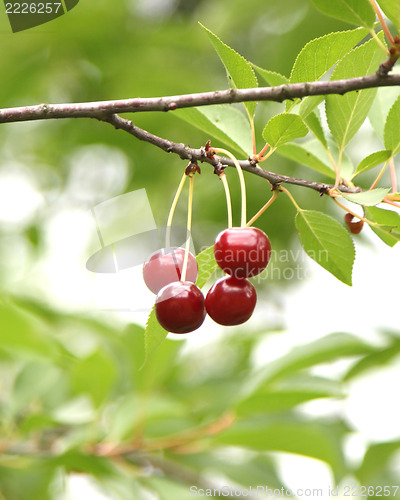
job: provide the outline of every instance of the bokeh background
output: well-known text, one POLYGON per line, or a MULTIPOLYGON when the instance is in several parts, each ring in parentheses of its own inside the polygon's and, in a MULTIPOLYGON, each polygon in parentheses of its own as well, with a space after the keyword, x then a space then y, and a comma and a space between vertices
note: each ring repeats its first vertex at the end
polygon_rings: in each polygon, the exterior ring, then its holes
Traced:
MULTIPOLYGON (((400 485, 400 407, 397 394, 400 344, 397 291, 399 250, 385 247, 367 228, 356 238, 357 257, 350 289, 309 260, 300 247, 295 230, 293 205, 283 196, 256 222, 270 237, 276 256, 267 273, 256 283, 259 299, 255 315, 244 327, 220 328, 210 320, 186 339, 172 334, 144 368, 143 328, 154 299, 142 283, 140 266, 105 276, 87 271, 85 262, 100 246, 91 208, 127 193, 133 210, 114 219, 113 231, 133 232, 142 214, 135 204, 135 192, 145 192, 148 202, 146 215, 149 226, 163 226, 186 162, 93 119, 69 119, 0 125, 0 499, 138 499, 184 500, 191 497, 190 486, 283 487, 312 498, 329 498, 329 487, 352 488, 361 493, 359 485, 378 487, 400 485)), ((157 0, 81 1, 71 12, 47 24, 13 35, 2 5, 0 12, 0 107, 183 94, 227 88, 225 72, 198 20, 254 64, 288 75, 298 52, 309 40, 350 26, 320 15, 308 0, 247 0, 157 0)), ((227 226, 223 187, 207 164, 196 181, 192 238, 195 252, 212 244, 217 233, 227 226)), ((169 113, 141 113, 126 116, 150 132, 197 148, 211 137, 169 113)), ((355 162, 382 146, 369 121, 351 142, 348 152, 355 162)), ((290 189, 301 207, 324 211, 342 221, 344 214, 315 192, 295 187, 290 189)), ((324 177, 274 154, 263 166, 275 172, 316 180, 324 177)), ((267 183, 247 174, 248 212, 252 216, 271 196, 267 183)), ((260 104, 257 111, 258 147, 262 147, 261 131, 268 118, 281 109, 279 104, 260 104)), ((229 174, 235 217, 238 224, 240 200, 235 171, 229 174)), ((186 202, 179 203, 175 224, 186 225, 186 202)), ((400 91, 384 89, 392 100, 400 91)), ((362 185, 368 186, 369 175, 363 176, 362 185)))

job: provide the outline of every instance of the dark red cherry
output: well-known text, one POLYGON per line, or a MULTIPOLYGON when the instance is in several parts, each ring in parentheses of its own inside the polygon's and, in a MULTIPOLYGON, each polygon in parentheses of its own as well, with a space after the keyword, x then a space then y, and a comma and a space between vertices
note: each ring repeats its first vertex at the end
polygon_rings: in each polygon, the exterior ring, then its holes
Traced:
POLYGON ((362 220, 358 220, 354 222, 353 221, 353 215, 349 213, 346 213, 344 217, 346 223, 349 229, 352 234, 359 234, 361 231, 363 227, 364 223, 362 220))
POLYGON ((234 227, 223 231, 216 237, 214 248, 214 254, 217 264, 227 273, 238 278, 245 278, 254 276, 262 272, 266 267, 269 261, 271 253, 271 244, 266 234, 258 228, 250 227, 234 227))
MULTIPOLYGON (((156 294, 166 285, 180 280, 184 261, 185 249, 173 247, 161 249, 151 254, 143 266, 143 277, 147 286, 152 292, 156 294)), ((186 275, 186 280, 195 283, 198 273, 198 266, 195 257, 189 251, 188 264, 186 275)))
POLYGON ((169 284, 162 288, 157 296, 155 306, 155 311, 157 319, 161 326, 168 331, 174 333, 187 333, 197 329, 201 326, 206 316, 205 303, 204 297, 200 289, 192 283, 187 281, 179 281, 169 284))
POLYGON ((205 303, 207 312, 212 319, 217 323, 227 326, 239 325, 247 321, 251 316, 256 305, 257 299, 256 291, 253 285, 246 279, 238 279, 232 276, 225 276, 217 281, 210 289, 206 297, 205 303))

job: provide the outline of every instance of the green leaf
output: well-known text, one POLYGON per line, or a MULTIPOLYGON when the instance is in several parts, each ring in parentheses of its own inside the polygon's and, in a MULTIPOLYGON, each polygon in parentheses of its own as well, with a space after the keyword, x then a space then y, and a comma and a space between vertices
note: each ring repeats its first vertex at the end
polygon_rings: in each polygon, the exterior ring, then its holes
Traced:
MULTIPOLYGON (((332 141, 328 139, 328 147, 330 152, 329 156, 327 150, 318 140, 314 139, 309 141, 308 141, 301 144, 305 149, 320 160, 331 171, 330 176, 335 179, 335 174, 333 169, 331 157, 333 158, 333 162, 337 165, 339 161, 339 152, 336 145, 332 141)), ((351 160, 347 154, 343 151, 341 158, 341 177, 346 180, 351 179, 354 171, 354 166, 351 160)))
MULTIPOLYGON (((327 96, 326 101, 326 113, 329 127, 341 151, 355 134, 364 122, 376 94, 376 89, 368 89, 359 91, 350 92, 342 96, 334 95, 327 96)), ((353 78, 368 75, 375 72, 379 65, 385 59, 385 54, 373 39, 370 40, 352 51, 339 62, 332 76, 331 80, 339 80, 345 78, 353 78)))
POLYGON ((102 478, 114 474, 115 470, 110 460, 105 457, 99 456, 92 454, 87 454, 77 449, 71 449, 63 453, 60 454, 56 457, 51 459, 51 464, 55 467, 63 467, 70 471, 88 473, 96 477, 102 478))
MULTIPOLYGON (((376 89, 367 89, 365 90, 350 92, 342 96, 338 95, 329 95, 326 99, 326 114, 329 127, 341 151, 355 134, 364 122, 376 94, 376 89)), ((353 50, 342 59, 338 64, 330 80, 339 80, 345 78, 353 78, 368 75, 375 72, 381 63, 385 58, 385 54, 373 39, 353 50)), ((379 38, 383 39, 381 33, 379 38)), ((385 149, 393 149, 389 147, 385 149)))
POLYGON ((214 437, 213 441, 217 444, 242 447, 260 451, 276 451, 300 454, 321 460, 331 465, 337 476, 341 476, 344 471, 344 460, 341 448, 339 432, 335 427, 314 422, 303 421, 299 418, 284 417, 274 418, 250 419, 236 422, 233 426, 214 437))
POLYGON ((327 148, 327 141, 321 123, 319 116, 314 112, 310 112, 305 118, 303 115, 303 120, 309 129, 325 148, 327 148))
POLYGON ((400 214, 394 211, 374 207, 370 207, 365 210, 373 217, 374 221, 380 224, 396 228, 400 227, 400 214))
POLYGON ((386 195, 390 190, 390 188, 377 188, 372 190, 359 193, 342 193, 342 196, 349 201, 363 206, 375 206, 383 201, 386 195))
POLYGON ((154 306, 147 320, 144 336, 145 348, 145 357, 144 364, 148 361, 150 357, 158 348, 161 344, 167 337, 168 333, 159 323, 156 317, 154 306))
POLYGON ((260 67, 252 63, 250 63, 254 69, 265 81, 268 85, 269 86, 278 86, 283 85, 289 83, 289 79, 285 76, 279 73, 267 70, 260 67))
POLYGON ((361 161, 357 167, 353 177, 370 169, 385 162, 391 157, 391 151, 387 150, 378 151, 373 153, 369 155, 361 161))
MULTIPOLYGON (((301 164, 303 164, 323 174, 330 178, 335 179, 335 175, 330 158, 325 147, 318 140, 314 139, 306 142, 284 144, 278 148, 277 153, 301 164)), ((342 157, 341 174, 344 179, 351 179, 353 173, 354 167, 350 159, 346 153, 342 153, 342 157)), ((337 164, 339 153, 336 147, 331 148, 331 154, 336 165, 337 164)), ((328 142, 328 146, 332 146, 329 140, 328 142)))
POLYGON ((300 116, 304 119, 320 104, 325 100, 325 96, 309 96, 303 99, 300 105, 299 112, 300 116))
POLYGON ((353 30, 331 33, 311 41, 306 44, 297 57, 291 72, 290 82, 295 83, 312 81, 316 81, 329 71, 330 68, 339 61, 358 43, 368 34, 368 30, 361 28, 353 30))
POLYGON ((365 209, 366 217, 370 220, 379 224, 381 226, 370 226, 373 231, 377 234, 377 236, 389 246, 393 247, 400 239, 400 215, 396 212, 375 207, 369 207, 365 209))
POLYGON ((59 347, 54 340, 53 336, 46 334, 46 329, 44 324, 38 320, 37 316, 27 314, 21 309, 15 307, 11 304, 4 305, 0 304, 0 349, 6 349, 22 355, 29 353, 30 356, 34 355, 41 358, 53 358, 57 356, 59 352, 59 347))
POLYGON ((316 8, 326 15, 357 26, 363 26, 367 28, 373 28, 375 21, 375 14, 373 9, 368 0, 312 0, 312 2, 316 8))
POLYGON ((249 460, 237 462, 227 461, 223 456, 219 458, 214 454, 208 454, 205 458, 204 468, 206 467, 219 472, 232 480, 235 484, 239 483, 247 488, 251 485, 257 485, 268 484, 268 487, 274 489, 280 489, 285 486, 279 477, 276 471, 277 467, 272 457, 267 456, 263 454, 259 454, 249 460))
POLYGON ((196 257, 198 265, 198 277, 196 281, 197 287, 201 288, 205 285, 214 273, 218 266, 215 260, 214 253, 214 247, 213 245, 200 252, 196 257))
MULTIPOLYGON (((223 42, 213 33, 200 23, 199 23, 209 37, 227 72, 228 80, 229 84, 239 89, 248 88, 254 88, 258 86, 258 82, 251 64, 239 54, 223 42)), ((254 114, 256 107, 256 102, 249 102, 244 104, 251 119, 254 114)))
MULTIPOLYGON (((389 112, 394 103, 400 94, 400 87, 387 87, 383 88, 378 88, 377 91, 376 97, 369 111, 368 116, 370 122, 373 128, 383 143, 384 139, 384 132, 386 120, 389 112)), ((395 66, 392 71, 393 74, 400 74, 400 67, 395 66)))
POLYGON ((297 346, 284 356, 270 363, 257 374, 249 383, 249 387, 246 392, 246 397, 251 394, 261 390, 263 386, 268 387, 273 382, 288 376, 297 376, 299 371, 324 363, 336 360, 345 357, 350 357, 369 354, 375 352, 374 348, 369 345, 359 338, 353 335, 345 333, 333 333, 315 341, 304 345, 297 346))
POLYGON ((351 286, 352 280, 352 269, 355 257, 355 249, 351 238, 348 233, 341 224, 331 217, 321 212, 306 210, 299 210, 296 216, 295 221, 301 243, 308 255, 325 269, 341 281, 351 286))
POLYGON ((179 109, 174 112, 174 115, 188 122, 209 135, 226 144, 229 148, 247 156, 252 153, 252 135, 250 125, 244 114, 234 107, 227 104, 217 105, 179 109))
POLYGON ((305 144, 289 143, 281 146, 277 151, 277 153, 296 162, 296 163, 304 165, 324 175, 333 179, 336 177, 332 169, 321 160, 320 157, 310 152, 307 148, 305 144))
POLYGON ((385 148, 392 151, 392 156, 395 156, 400 150, 400 96, 399 96, 389 111, 385 125, 384 132, 384 140, 385 148))
POLYGON ((267 413, 279 411, 286 411, 306 401, 322 398, 339 398, 344 396, 343 390, 338 382, 328 379, 300 374, 296 374, 294 377, 271 384, 267 384, 263 386, 249 397, 242 399, 236 408, 236 413, 241 416, 248 415, 255 415, 261 413, 267 413))
POLYGON ((52 467, 50 461, 44 459, 40 460, 39 459, 23 458, 17 456, 14 459, 5 461, 5 466, 0 465, 0 498, 7 500, 20 500, 28 497, 31 500, 50 500, 55 497, 51 493, 49 485, 54 482, 54 467, 52 467))
MULTIPOLYGON (((380 484, 375 482, 376 478, 387 471, 389 462, 400 447, 400 440, 393 440, 395 441, 372 444, 368 448, 364 456, 362 464, 357 472, 357 477, 363 482, 360 484, 380 484)), ((394 499, 393 489, 390 485, 388 489, 391 493, 391 495, 394 499)), ((377 495, 375 498, 379 498, 377 495)))
POLYGON ((390 361, 400 353, 400 339, 397 335, 389 334, 391 340, 390 345, 381 349, 377 349, 377 351, 366 356, 352 366, 343 379, 346 381, 351 379, 370 370, 379 366, 387 366, 390 361))
POLYGON ((378 0, 378 3, 384 13, 392 23, 396 26, 399 31, 400 29, 400 3, 396 0, 378 0))
POLYGON ((286 113, 282 113, 275 116, 269 120, 263 131, 263 137, 269 144, 272 148, 276 148, 285 143, 297 138, 307 135, 308 131, 303 121, 299 115, 286 113))
POLYGON ((182 484, 181 481, 175 482, 167 477, 165 477, 153 475, 147 478, 141 480, 142 483, 151 488, 157 492, 157 499, 162 500, 187 500, 192 495, 191 491, 196 492, 202 488, 193 484, 189 486, 189 480, 187 484, 182 484))
MULTIPOLYGON (((24 407, 28 407, 34 401, 36 402, 42 399, 44 395, 50 391, 56 386, 60 392, 60 382, 65 375, 57 366, 47 361, 40 360, 36 360, 26 363, 23 367, 16 378, 9 403, 9 411, 15 414, 21 411, 24 407)), ((43 405, 42 400, 41 405, 43 405)))
POLYGON ((89 394, 93 402, 96 406, 100 406, 101 404, 108 396, 116 376, 116 369, 115 365, 103 351, 98 350, 86 358, 79 361, 73 369, 71 379, 71 384, 74 394, 89 394))
POLYGON ((116 400, 108 411, 109 423, 107 429, 107 439, 111 442, 118 442, 126 440, 130 438, 135 428, 138 424, 143 414, 142 412, 144 403, 143 399, 135 394, 129 393, 128 395, 121 397, 116 400))

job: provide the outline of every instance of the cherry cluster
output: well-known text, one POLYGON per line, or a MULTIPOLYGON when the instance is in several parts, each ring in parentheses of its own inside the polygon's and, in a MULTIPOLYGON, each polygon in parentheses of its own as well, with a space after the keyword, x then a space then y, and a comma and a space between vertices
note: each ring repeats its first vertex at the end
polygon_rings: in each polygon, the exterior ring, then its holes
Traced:
POLYGON ((271 251, 270 241, 265 233, 258 228, 248 227, 234 227, 222 231, 215 240, 214 253, 217 264, 227 275, 215 282, 208 292, 206 298, 195 284, 198 273, 196 258, 189 252, 185 282, 181 280, 185 251, 179 248, 162 249, 152 254, 143 266, 143 278, 149 289, 156 294, 155 311, 157 319, 161 326, 170 332, 177 333, 188 333, 200 327, 207 314, 216 322, 225 326, 239 325, 247 321, 251 316, 255 308, 257 299, 255 288, 247 278, 255 276, 265 269, 270 259, 271 251))

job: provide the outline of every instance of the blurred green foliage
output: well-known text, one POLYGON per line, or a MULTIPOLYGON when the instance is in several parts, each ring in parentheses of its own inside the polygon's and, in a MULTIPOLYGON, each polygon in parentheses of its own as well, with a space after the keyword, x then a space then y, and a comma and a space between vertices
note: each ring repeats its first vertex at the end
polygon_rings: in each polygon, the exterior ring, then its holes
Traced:
MULTIPOLYGON (((0 173, 23 173, 42 194, 46 207, 19 224, 2 223, 0 238, 0 500, 51 500, 60 498, 69 473, 88 474, 109 498, 142 500, 150 490, 165 500, 189 498, 189 486, 214 487, 216 477, 237 487, 265 484, 272 488, 285 487, 274 458, 274 451, 300 454, 327 462, 337 482, 350 475, 365 485, 397 484, 398 478, 389 466, 400 445, 398 441, 370 445, 361 464, 354 468, 345 452, 345 442, 353 430, 340 414, 313 418, 299 411, 299 404, 322 398, 335 400, 346 397, 347 380, 394 359, 400 351, 398 333, 385 334, 383 347, 374 346, 346 333, 336 333, 294 351, 270 364, 255 368, 253 363, 263 339, 281 327, 268 323, 256 332, 243 327, 194 352, 185 350, 183 341, 167 340, 144 367, 143 329, 135 324, 123 325, 102 314, 103 321, 89 313, 73 312, 52 301, 51 293, 44 294, 37 265, 49 249, 48 228, 51 215, 63 208, 80 209, 130 191, 145 187, 158 225, 165 225, 170 203, 186 163, 95 120, 74 119, 0 125, 0 173), (330 378, 315 376, 313 367, 343 358, 354 360, 347 373, 330 378), (89 159, 77 169, 81 157, 89 159)), ((169 95, 226 88, 225 72, 198 20, 253 63, 288 76, 297 54, 310 39, 350 26, 321 15, 308 0, 247 0, 245 7, 241 0, 186 0, 159 2, 133 0, 80 2, 72 11, 47 25, 12 35, 6 16, 0 13, 1 108, 51 102, 72 102, 169 95)), ((220 183, 206 164, 196 186, 193 232, 196 246, 211 245, 216 234, 226 225, 224 196, 220 183)), ((157 135, 200 148, 210 137, 172 114, 144 113, 128 116, 138 125, 157 135)), ((294 207, 284 198, 257 221, 259 227, 267 231, 277 251, 294 247, 294 207)), ((248 214, 254 214, 270 196, 269 185, 254 176, 247 176, 248 214)), ((318 180, 324 178, 280 156, 265 165, 271 171, 318 180)), ((316 193, 293 188, 301 207, 328 211, 327 202, 316 193)), ((267 119, 277 112, 277 104, 261 104, 257 118, 259 148, 263 147, 261 133, 267 119)), ((235 213, 239 216, 239 192, 236 177, 232 175, 232 195, 235 213)), ((184 222, 186 212, 177 213, 178 222, 184 222)))

